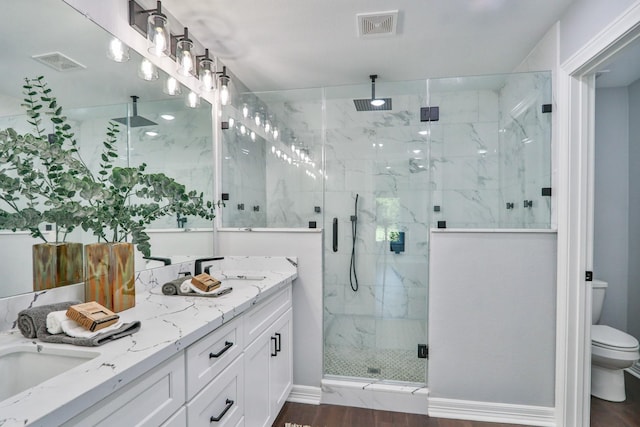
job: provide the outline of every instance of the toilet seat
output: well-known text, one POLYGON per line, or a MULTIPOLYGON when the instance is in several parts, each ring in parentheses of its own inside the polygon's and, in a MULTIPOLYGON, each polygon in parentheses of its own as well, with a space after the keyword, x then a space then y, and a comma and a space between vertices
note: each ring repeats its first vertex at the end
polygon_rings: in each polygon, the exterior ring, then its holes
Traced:
POLYGON ((640 346, 638 340, 634 337, 626 333, 606 325, 592 325, 591 330, 591 335, 592 345, 594 346, 617 351, 633 352, 638 350, 640 346))

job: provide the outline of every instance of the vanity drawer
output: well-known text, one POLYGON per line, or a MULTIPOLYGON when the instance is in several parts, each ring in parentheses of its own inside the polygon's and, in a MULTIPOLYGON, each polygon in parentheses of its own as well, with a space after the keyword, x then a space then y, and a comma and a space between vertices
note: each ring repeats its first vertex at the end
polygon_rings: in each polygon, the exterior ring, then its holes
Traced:
POLYGON ((186 407, 183 407, 170 418, 161 425, 161 427, 183 427, 187 425, 186 407))
POLYGON ((189 427, 205 426, 222 427, 234 427, 243 423, 244 409, 244 356, 240 356, 202 390, 192 401, 187 404, 187 419, 189 427))
POLYGON ((184 403, 185 392, 184 353, 180 353, 142 376, 137 380, 114 393, 64 424, 64 426, 101 426, 108 427, 117 425, 138 426, 158 426, 171 417, 184 403))
POLYGON ((213 379, 238 357, 244 349, 243 340, 243 318, 241 316, 225 324, 193 344, 186 349, 186 373, 187 401, 192 398, 208 383, 213 379))
POLYGON ((246 312, 244 316, 245 338, 245 344, 248 345, 264 332, 277 319, 291 307, 292 301, 292 286, 288 285, 285 289, 283 289, 263 302, 260 302, 257 307, 254 307, 246 312))

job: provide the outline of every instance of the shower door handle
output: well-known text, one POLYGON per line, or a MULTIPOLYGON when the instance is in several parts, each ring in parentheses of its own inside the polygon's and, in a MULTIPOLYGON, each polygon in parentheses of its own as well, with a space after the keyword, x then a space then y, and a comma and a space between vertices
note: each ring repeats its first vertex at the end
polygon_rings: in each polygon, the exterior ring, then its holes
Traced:
POLYGON ((333 252, 337 252, 338 250, 338 218, 334 216, 333 221, 333 252))

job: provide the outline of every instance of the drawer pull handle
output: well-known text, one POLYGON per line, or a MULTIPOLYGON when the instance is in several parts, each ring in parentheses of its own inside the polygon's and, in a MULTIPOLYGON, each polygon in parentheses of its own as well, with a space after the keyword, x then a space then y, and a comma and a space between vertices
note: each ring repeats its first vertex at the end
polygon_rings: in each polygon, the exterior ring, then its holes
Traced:
POLYGON ((225 341, 225 346, 217 353, 210 353, 209 356, 211 358, 217 358, 224 354, 227 351, 233 346, 233 343, 228 341, 225 341))
POLYGON ((275 344, 271 347, 273 348, 273 352, 271 352, 271 356, 273 357, 277 356, 277 338, 273 336, 269 338, 271 338, 271 341, 275 344))
POLYGON ((275 333, 276 338, 277 336, 276 345, 276 353, 280 352, 281 350, 281 334, 279 333, 275 333))
POLYGON ((210 419, 210 422, 219 422, 225 415, 232 406, 234 404, 234 400, 226 399, 226 405, 222 412, 221 412, 219 416, 215 417, 212 416, 210 419))

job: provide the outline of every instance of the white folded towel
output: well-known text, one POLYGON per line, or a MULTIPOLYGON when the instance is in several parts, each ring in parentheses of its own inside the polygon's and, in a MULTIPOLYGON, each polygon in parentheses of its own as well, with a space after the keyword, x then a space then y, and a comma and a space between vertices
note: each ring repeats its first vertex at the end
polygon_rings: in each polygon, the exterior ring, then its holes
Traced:
POLYGON ((47 331, 51 334, 58 334, 63 332, 62 326, 62 322, 67 319, 66 314, 66 309, 61 311, 57 311, 51 312, 47 315, 46 319, 46 323, 47 331))
POLYGON ((92 338, 100 334, 111 331, 120 327, 123 323, 121 319, 120 319, 114 324, 102 329, 93 332, 87 329, 75 321, 69 318, 65 318, 61 323, 62 331, 67 335, 71 337, 80 338, 92 338))
POLYGON ((186 279, 188 280, 183 281, 180 286, 180 292, 184 293, 188 293, 191 292, 191 279, 186 279))

